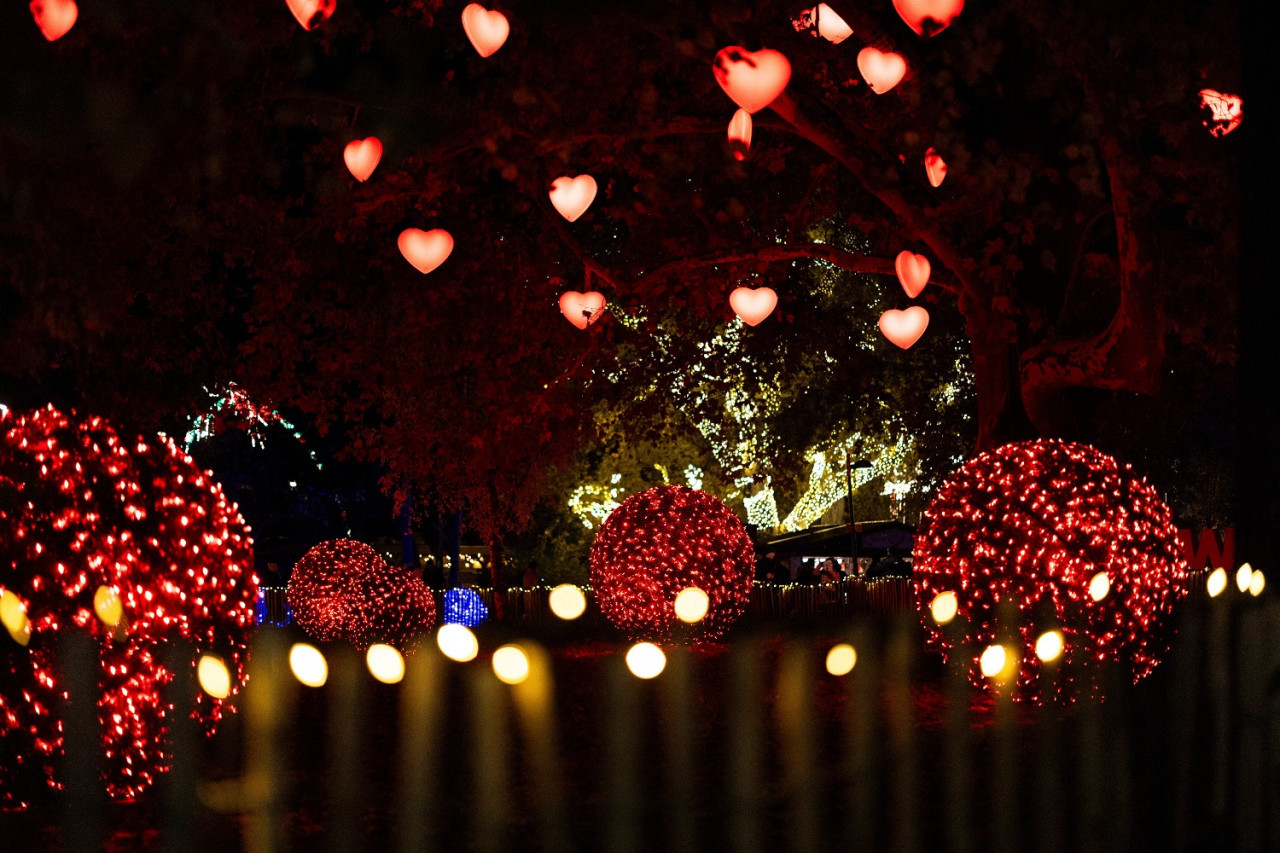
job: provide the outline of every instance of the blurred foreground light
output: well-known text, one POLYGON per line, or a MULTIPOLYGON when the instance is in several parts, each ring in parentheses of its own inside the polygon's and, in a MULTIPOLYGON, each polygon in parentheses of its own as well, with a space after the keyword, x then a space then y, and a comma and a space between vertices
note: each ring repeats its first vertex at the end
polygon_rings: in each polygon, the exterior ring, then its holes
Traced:
POLYGON ((1255 597, 1259 596, 1265 588, 1265 578, 1264 573, 1260 570, 1254 570, 1252 573, 1249 589, 1250 594, 1255 597))
POLYGON ((709 598, 706 592, 696 587, 689 587, 680 591, 676 596, 674 602, 674 607, 677 618, 684 622, 692 624, 702 620, 707 614, 709 607, 709 598))
POLYGON ((0 621, 18 645, 27 646, 31 635, 31 628, 24 603, 17 595, 6 589, 0 587, 0 621))
POLYGON ((372 644, 366 652, 366 664, 372 676, 380 682, 388 684, 396 684, 403 679, 405 672, 405 665, 404 658, 396 648, 385 644, 372 644))
POLYGON ((467 662, 473 660, 478 654, 478 641, 471 630, 461 624, 444 624, 437 633, 437 643, 442 653, 447 657, 458 662, 467 662))
POLYGON ((1111 585, 1109 575, 1105 572, 1099 572, 1092 577, 1090 581, 1088 590, 1090 596, 1095 602, 1099 602, 1106 598, 1110 591, 1111 585))
POLYGON ((1227 585, 1227 574, 1224 568, 1219 567, 1212 571, 1209 575, 1206 582, 1207 591, 1210 597, 1217 597, 1224 591, 1227 585))
POLYGON ((837 677, 846 675, 854 669, 857 659, 856 651, 852 645, 846 643, 842 643, 834 646, 830 649, 826 657, 826 668, 829 674, 837 677))
POLYGON ((495 673, 499 680, 510 685, 516 685, 525 681, 529 673, 529 660, 524 650, 519 645, 509 644, 496 649, 492 658, 492 665, 495 673))
POLYGON ((306 643, 295 643, 291 648, 289 656, 290 669, 298 681, 307 686, 317 688, 323 686, 327 680, 328 670, 327 663, 320 650, 306 643))
POLYGON ((936 624, 945 625, 952 621, 958 612, 958 600, 954 592, 944 591, 935 596, 930 606, 931 614, 936 624))
POLYGON ((1246 562, 1240 566, 1236 573, 1236 583, 1240 592, 1245 592, 1249 590, 1252 579, 1253 570, 1250 564, 1246 562))
POLYGON ((198 681, 203 691, 214 698, 225 699, 230 694, 231 686, 231 680, 229 672, 224 662, 218 657, 211 655, 202 655, 198 661, 197 670, 198 681))
POLYGON ((980 656, 980 668, 983 675, 994 679, 1000 677, 1006 668, 1008 657, 1004 646, 996 644, 987 647, 980 656))
POLYGON ((123 605, 116 591, 108 585, 100 585, 94 593, 94 610, 99 619, 107 626, 114 627, 120 623, 123 617, 123 605))
POLYGON ((659 675, 665 667, 666 657, 660 647, 648 642, 641 642, 631 646, 626 655, 626 663, 632 674, 641 679, 651 679, 659 675))
POLYGON ((549 598, 550 609, 557 617, 564 620, 572 620, 577 618, 585 612, 586 606, 586 597, 580 588, 568 583, 559 585, 552 589, 549 598))
POLYGON ((1044 632, 1037 638, 1035 649, 1037 657, 1044 662, 1053 662, 1061 656, 1064 648, 1064 638, 1062 632, 1056 629, 1044 632))

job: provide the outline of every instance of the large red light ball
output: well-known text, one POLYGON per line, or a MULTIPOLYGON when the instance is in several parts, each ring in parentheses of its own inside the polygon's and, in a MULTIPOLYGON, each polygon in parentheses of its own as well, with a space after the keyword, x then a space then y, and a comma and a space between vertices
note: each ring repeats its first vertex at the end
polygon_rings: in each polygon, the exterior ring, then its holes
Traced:
POLYGON ((1136 681, 1151 672, 1168 646, 1160 625, 1189 587, 1189 571, 1178 545, 1170 510, 1148 483, 1110 456, 1087 445, 1050 440, 1009 444, 970 460, 946 482, 926 512, 915 543, 914 566, 922 615, 933 647, 950 656, 960 644, 973 682, 981 682, 977 659, 984 647, 999 641, 1015 648, 1020 661, 1015 697, 1032 700, 1042 698, 1042 665, 1035 653, 1036 640, 1045 630, 1060 629, 1066 641, 1061 660, 1056 661, 1051 691, 1059 699, 1098 693, 1103 665, 1117 666, 1136 681), (929 604, 940 592, 954 592, 958 602, 957 620, 942 630, 929 617, 929 604), (1016 605, 1017 625, 1000 624, 1001 616, 1014 610, 1016 605))
POLYGON ((378 642, 405 649, 417 637, 429 631, 435 619, 434 599, 418 573, 412 570, 389 566, 373 548, 357 541, 343 539, 320 543, 308 551, 295 566, 287 588, 287 602, 293 613, 295 622, 309 635, 320 641, 347 640, 361 649, 378 642))
MULTIPOLYGON (((21 805, 39 786, 58 788, 56 765, 63 743, 59 710, 64 689, 57 674, 56 648, 60 631, 77 630, 92 634, 98 641, 98 709, 103 741, 103 773, 107 791, 114 799, 128 799, 145 790, 170 762, 163 741, 172 709, 161 693, 173 674, 163 666, 164 644, 180 640, 223 659, 232 677, 232 693, 240 690, 257 589, 248 528, 214 480, 168 440, 124 440, 101 418, 75 419, 49 407, 27 415, 0 418, 0 585, 23 602, 32 632, 25 648, 0 631, 0 805, 21 805)), ((222 711, 223 701, 201 693, 194 713, 210 734, 222 711)))
POLYGON ((697 587, 708 594, 709 605, 706 617, 692 626, 681 625, 679 636, 694 639, 710 639, 719 636, 745 611, 754 575, 754 546, 740 519, 720 499, 703 492, 679 486, 658 486, 627 498, 604 522, 592 546, 590 557, 590 579, 603 614, 632 639, 671 640, 677 623, 674 608, 675 596, 686 587, 697 587))

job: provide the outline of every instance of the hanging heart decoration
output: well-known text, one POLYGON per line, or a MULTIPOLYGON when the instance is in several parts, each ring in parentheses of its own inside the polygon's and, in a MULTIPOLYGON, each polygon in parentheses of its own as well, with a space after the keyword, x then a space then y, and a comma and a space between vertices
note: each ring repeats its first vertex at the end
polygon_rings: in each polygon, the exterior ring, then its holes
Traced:
POLYGON ((964 0, 893 0, 893 6, 907 25, 918 35, 931 37, 945 29, 960 14, 964 7, 964 0))
POLYGON ((559 306, 566 319, 579 329, 585 329, 600 318, 604 313, 606 301, 603 295, 598 292, 591 291, 584 294, 576 291, 570 291, 565 293, 560 297, 559 306))
POLYGON ((552 184, 550 192, 550 200, 555 209, 569 222, 575 221, 589 208, 597 194, 597 183, 591 175, 584 174, 573 178, 566 176, 559 177, 552 184))
POLYGON ((932 146, 926 152, 924 160, 927 175, 930 185, 936 188, 940 186, 944 180, 947 174, 947 164, 932 146))
POLYGON ((448 258, 454 247, 454 241, 450 233, 442 229, 433 229, 427 232, 416 228, 410 228, 403 231, 398 237, 398 246, 405 259, 421 273, 428 274, 438 267, 448 258))
POLYGON ((818 34, 833 44, 839 44, 853 34, 853 29, 829 6, 825 3, 820 3, 813 11, 818 34))
POLYGON ((55 41, 67 33, 76 23, 78 16, 78 8, 74 0, 32 0, 29 7, 35 21, 43 36, 49 41, 55 41))
POLYGON ((286 0, 286 4, 295 18, 304 30, 311 30, 320 25, 332 15, 336 7, 336 0, 286 0))
POLYGON ((471 3, 462 11, 462 22, 464 31, 474 48, 482 58, 487 58, 501 48, 509 36, 510 28, 509 21, 502 13, 495 10, 488 10, 478 3, 471 3))
POLYGON ((902 287, 909 297, 914 298, 920 294, 928 283, 931 271, 931 264, 925 256, 903 250, 895 260, 895 270, 902 287))
POLYGON ((364 182, 373 172, 380 161, 383 149, 380 139, 371 136, 362 140, 354 140, 348 143, 344 150, 344 162, 357 181, 364 182))
POLYGON ((1206 114, 1203 123, 1213 137, 1226 136, 1242 123, 1242 98, 1236 95, 1224 94, 1212 89, 1204 89, 1199 92, 1201 108, 1206 114))
POLYGON ((739 318, 749 326, 756 326, 769 317, 773 312, 777 304, 778 298, 775 291, 767 287, 754 288, 739 287, 730 293, 729 301, 731 307, 739 318))
POLYGON ((749 113, 755 113, 770 105, 785 89, 791 77, 791 65, 785 56, 777 51, 768 49, 752 52, 736 46, 722 48, 716 55, 713 66, 713 73, 718 83, 732 100, 749 113))
POLYGON ((857 56, 857 65, 861 74, 873 92, 877 94, 884 94, 897 85, 906 74, 907 66, 905 59, 899 54, 892 52, 884 52, 869 46, 862 49, 857 56))
POLYGON ((882 314, 878 323, 881 333, 890 341, 902 349, 909 349, 923 334, 927 327, 929 320, 928 312, 922 306, 912 306, 904 310, 890 309, 882 314))
POLYGON ((731 120, 727 131, 729 147, 733 157, 739 161, 745 160, 750 148, 752 139, 753 123, 750 113, 743 109, 738 109, 731 120))

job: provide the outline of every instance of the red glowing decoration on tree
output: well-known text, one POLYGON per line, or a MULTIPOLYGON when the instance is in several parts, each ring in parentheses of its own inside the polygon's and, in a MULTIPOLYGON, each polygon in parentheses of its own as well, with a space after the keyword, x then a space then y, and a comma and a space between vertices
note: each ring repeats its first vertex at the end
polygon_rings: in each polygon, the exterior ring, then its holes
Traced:
POLYGON ((1243 100, 1240 96, 1220 93, 1212 89, 1204 89, 1199 92, 1202 111, 1206 113, 1203 123, 1212 136, 1219 137, 1227 135, 1239 126, 1243 120, 1242 109, 1243 100))
POLYGON ((721 49, 715 57, 713 71, 716 81, 733 101, 749 113, 756 113, 768 106, 784 91, 790 80, 791 68, 789 60, 777 50, 765 49, 753 52, 734 46, 721 49))
POLYGON ((361 140, 353 140, 344 148, 344 162, 357 181, 364 182, 370 177, 380 161, 383 151, 383 146, 378 138, 372 136, 361 140))
POLYGON ((745 160, 749 152, 752 139, 753 125, 750 113, 743 109, 739 109, 735 113, 728 127, 727 133, 729 148, 735 160, 741 161, 745 160))
POLYGON ((32 0, 29 7, 35 21, 43 36, 49 41, 55 41, 67 33, 76 23, 78 16, 78 8, 73 0, 32 0))
POLYGON ((684 487, 658 486, 628 497, 604 522, 591 548, 590 577, 602 613, 632 639, 669 640, 677 623, 673 601, 682 590, 693 586, 706 592, 710 604, 706 617, 693 627, 680 627, 692 637, 710 639, 719 636, 741 615, 747 604, 754 573, 754 550, 752 540, 738 517, 715 496, 684 487))
POLYGON ((418 573, 409 569, 389 566, 374 549, 363 543, 344 539, 320 543, 309 550, 297 563, 289 581, 286 598, 297 626, 319 641, 346 640, 363 649, 375 643, 383 643, 404 649, 417 637, 429 631, 435 619, 434 599, 418 573))
POLYGON ((853 34, 853 30, 842 17, 835 12, 828 4, 822 3, 812 9, 803 10, 792 22, 797 31, 809 31, 815 36, 820 36, 834 44, 839 44, 853 34))
POLYGON ((1016 694, 1021 699, 1040 699, 1040 663, 1035 653, 1036 639, 1047 630, 1059 629, 1065 639, 1061 674, 1053 689, 1059 699, 1097 692, 1101 664, 1120 665, 1135 681, 1150 673, 1167 647, 1159 625, 1188 589, 1189 575, 1169 509, 1151 486, 1113 458, 1087 445, 1051 440, 1009 444, 970 460, 947 481, 927 511, 916 539, 913 568, 923 614, 938 593, 954 592, 958 606, 957 632, 945 633, 926 618, 932 645, 948 655, 962 642, 971 679, 979 684, 977 656, 983 647, 1001 640, 1021 659, 1016 694), (1011 600, 1018 610, 1018 625, 1000 625, 1001 599, 1011 600))
MULTIPOLYGON (((257 589, 249 530, 216 483, 168 440, 123 441, 102 418, 75 419, 49 407, 26 416, 0 418, 0 586, 19 598, 29 620, 30 635, 26 649, 5 640, 0 646, 0 805, 17 805, 37 785, 57 786, 56 765, 63 741, 58 713, 63 689, 56 680, 56 648, 60 631, 85 631, 97 639, 100 666, 98 708, 103 741, 103 770, 106 789, 113 798, 129 799, 147 788, 169 763, 162 743, 172 709, 161 694, 173 674, 162 665, 164 643, 184 641, 193 645, 196 656, 207 652, 221 657, 231 673, 233 693, 240 687, 257 589)), ((210 733, 222 713, 223 701, 201 693, 194 714, 210 733)))
POLYGON ((927 310, 920 306, 912 306, 904 310, 891 309, 883 313, 879 320, 878 325, 881 332, 887 339, 902 349, 908 349, 922 336, 928 325, 929 317, 927 310))
POLYGON ((927 175, 930 185, 936 188, 940 186, 945 179, 947 174, 947 165, 943 159, 931 146, 926 152, 924 160, 927 175))
POLYGON ((487 58, 501 48, 509 36, 510 28, 509 21, 501 12, 487 9, 479 4, 473 3, 464 8, 461 18, 465 34, 475 49, 482 58, 487 58))
POLYGON ((931 272, 931 264, 925 256, 905 251, 900 252, 895 261, 895 271, 904 290, 910 298, 915 298, 920 294, 928 283, 931 272))
POLYGON ((605 297, 598 292, 591 291, 584 294, 576 291, 570 291, 565 293, 560 297, 559 306, 562 313, 574 326, 580 329, 585 329, 600 318, 604 312, 606 304, 605 297))
POLYGON ((877 94, 884 94, 896 86, 906 74, 907 66, 905 59, 899 54, 892 52, 884 52, 869 46, 862 49, 857 56, 857 64, 859 71, 873 92, 877 94))
POLYGON ((450 233, 442 229, 433 229, 427 232, 416 228, 404 229, 398 238, 398 247, 405 258, 415 269, 424 274, 428 274, 441 265, 453 251, 454 241, 450 233))
POLYGON ((738 287, 730 294, 729 301, 731 307, 739 318, 748 325, 755 326, 767 319, 773 311, 777 304, 777 295, 775 291, 767 287, 756 288, 738 287))
POLYGON ((289 10, 304 30, 311 30, 320 25, 332 15, 336 7, 336 0, 286 0, 289 10))
POLYGON ((893 0, 894 7, 906 24, 918 35, 931 37, 945 29, 964 9, 964 0, 893 0))
POLYGON ((597 194, 597 184, 592 176, 584 174, 572 178, 565 176, 557 178, 552 184, 549 195, 553 206, 568 222, 574 222, 589 208, 597 194))

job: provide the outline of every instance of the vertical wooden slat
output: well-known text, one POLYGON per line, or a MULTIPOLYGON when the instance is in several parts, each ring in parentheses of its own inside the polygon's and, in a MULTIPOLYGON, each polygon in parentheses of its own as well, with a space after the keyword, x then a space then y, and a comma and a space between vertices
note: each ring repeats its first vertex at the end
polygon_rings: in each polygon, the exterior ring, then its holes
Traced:
POLYGON ((522 647, 529 659, 529 674, 525 681, 513 687, 512 694, 526 742, 531 766, 527 769, 533 781, 541 847, 545 851, 563 851, 571 848, 566 826, 566 815, 554 715, 554 683, 550 657, 538 644, 523 642, 522 647))
POLYGON ((729 835, 731 849, 744 853, 755 853, 762 850, 760 831, 760 784, 762 771, 761 748, 762 721, 760 707, 761 681, 759 647, 754 641, 740 641, 729 653, 728 745, 729 835))
POLYGON ((362 711, 366 700, 364 665, 360 655, 350 646, 344 644, 333 648, 328 686, 329 699, 327 749, 329 756, 328 788, 329 792, 329 817, 326 835, 328 849, 337 853, 359 849, 361 836, 361 797, 364 790, 361 768, 362 711))
POLYGON ((1077 792, 1079 815, 1079 839, 1078 850, 1082 853, 1093 853, 1107 848, 1108 842, 1105 831, 1105 792, 1109 786, 1106 780, 1106 760, 1102 738, 1101 706, 1098 699, 1087 697, 1080 700, 1078 719, 1078 743, 1076 749, 1078 755, 1077 792))
POLYGON ((642 849, 639 838, 640 790, 637 775, 639 767, 638 684, 619 658, 606 665, 606 698, 608 710, 605 738, 606 742, 607 790, 604 848, 614 853, 631 853, 642 849))
POLYGON ((665 804, 668 817, 665 847, 674 853, 690 853, 699 849, 693 806, 697 797, 696 774, 700 764, 696 752, 691 695, 692 664, 688 650, 678 647, 668 652, 668 665, 661 684, 664 703, 664 751, 666 755, 665 804))
POLYGON ((1034 810, 1036 829, 1035 840, 1038 853, 1061 853, 1064 849, 1063 775, 1061 741, 1061 707, 1053 699, 1059 673, 1058 661, 1042 664, 1040 679, 1040 706, 1035 710, 1034 727, 1036 772, 1034 810))
POLYGON ((878 702, 881 652, 874 648, 866 631, 860 630, 854 633, 853 643, 858 656, 856 666, 847 681, 847 703, 849 718, 845 726, 846 738, 845 748, 846 776, 850 787, 842 799, 846 803, 847 833, 853 849, 862 850, 876 849, 877 834, 876 819, 880 809, 882 780, 879 775, 878 702))
POLYGON ((917 853, 921 848, 919 829, 922 815, 918 794, 918 779, 915 708, 911 688, 911 676, 917 648, 916 621, 903 616, 895 619, 888 651, 886 686, 891 710, 889 716, 893 802, 896 824, 893 849, 901 853, 917 853))
POLYGON ((499 853, 505 849, 506 800, 510 795, 507 759, 509 747, 506 732, 507 720, 505 694, 491 669, 481 663, 469 670, 470 715, 472 722, 472 746, 474 758, 473 795, 473 808, 476 848, 484 853, 499 853))
POLYGON ((432 648, 423 648, 408 658, 400 700, 400 750, 396 845, 399 853, 418 853, 429 848, 430 831, 436 815, 435 800, 435 768, 443 708, 443 660, 432 648))
POLYGON ((243 826, 244 847, 247 853, 275 853, 286 849, 281 792, 283 754, 281 747, 282 732, 293 716, 293 685, 287 671, 285 640, 280 631, 264 629, 257 635, 248 664, 248 681, 244 694, 244 771, 242 779, 242 802, 245 815, 243 826))
POLYGON ((1236 654, 1237 667, 1235 731, 1236 740, 1234 754, 1236 758, 1235 795, 1232 808, 1236 818, 1236 842, 1239 853, 1260 853, 1264 849, 1261 831, 1264 803, 1262 792, 1266 790, 1264 721, 1268 675, 1265 646, 1268 641, 1268 626, 1267 611, 1257 601, 1249 600, 1240 608, 1236 654))
POLYGON ((104 795, 100 777, 101 733, 97 707, 98 687, 98 653, 96 641, 89 635, 78 631, 68 631, 63 639, 60 649, 64 685, 68 695, 63 714, 64 753, 61 768, 61 777, 65 786, 63 800, 64 844, 69 853, 89 853, 100 849, 104 795))
POLYGON ((174 676, 165 689, 166 702, 172 706, 169 722, 169 747, 172 755, 170 771, 160 779, 164 810, 164 844, 168 853, 189 853, 195 850, 198 821, 197 770, 198 733, 196 724, 191 715, 197 691, 193 668, 193 650, 189 644, 180 641, 167 650, 165 665, 174 676))
POLYGON ((784 651, 779 671, 777 697, 775 705, 783 765, 789 818, 785 835, 788 848, 796 853, 808 853, 819 846, 819 806, 822 800, 815 773, 815 749, 812 663, 809 651, 804 645, 792 642, 784 651))
POLYGON ((1013 679, 1009 683, 993 685, 994 698, 992 804, 991 816, 994 832, 994 850, 998 853, 1016 853, 1019 848, 1019 770, 1017 756, 1017 723, 1013 695, 1013 679))
POLYGON ((946 835, 949 850, 955 853, 970 853, 974 850, 972 814, 974 805, 973 766, 973 746, 971 708, 973 686, 968 681, 968 665, 973 653, 965 643, 954 647, 948 668, 948 707, 944 745, 945 755, 945 793, 946 835))
POLYGON ((1174 800, 1171 806, 1173 825, 1172 837, 1175 853, 1185 853, 1191 846, 1191 821, 1203 807, 1201 802, 1192 800, 1193 782, 1192 759, 1198 751, 1194 738, 1196 723, 1197 701, 1204 687, 1201 659, 1204 653, 1202 612, 1198 607, 1194 609, 1185 608, 1180 622, 1178 635, 1169 664, 1172 668, 1168 701, 1169 715, 1166 740, 1172 753, 1174 780, 1174 800))

